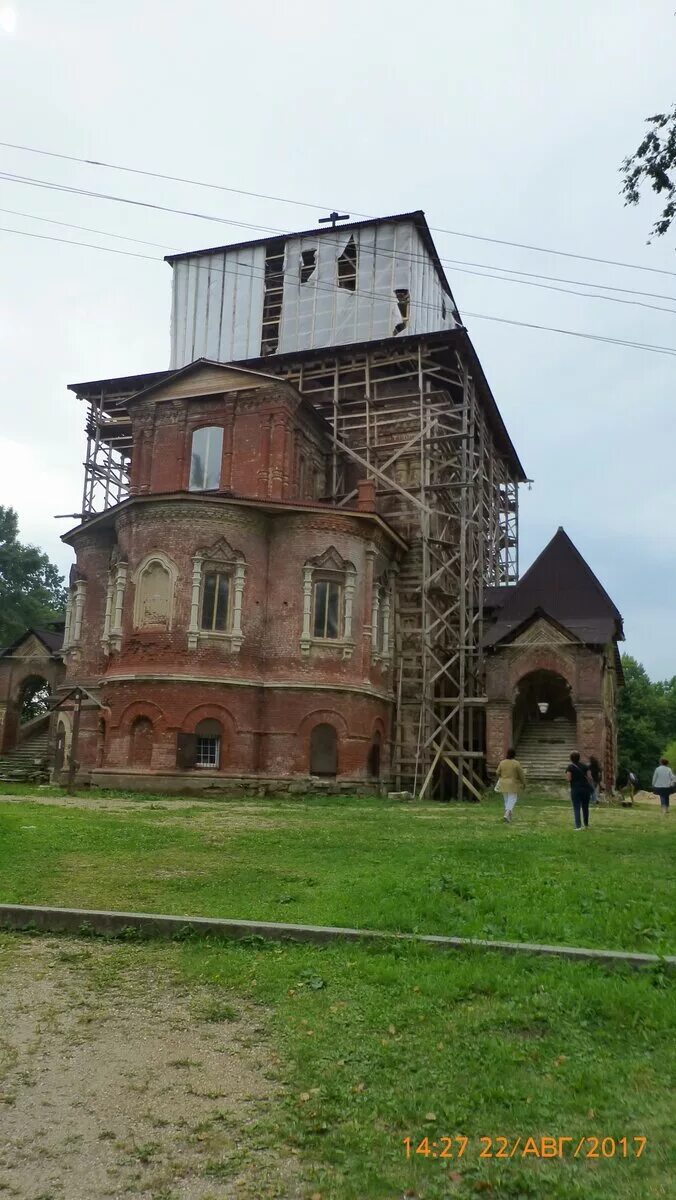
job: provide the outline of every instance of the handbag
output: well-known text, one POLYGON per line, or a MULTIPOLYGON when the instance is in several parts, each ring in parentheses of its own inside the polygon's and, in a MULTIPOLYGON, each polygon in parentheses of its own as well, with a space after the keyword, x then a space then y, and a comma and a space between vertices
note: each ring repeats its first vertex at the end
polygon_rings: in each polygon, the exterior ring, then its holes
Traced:
POLYGON ((493 790, 496 792, 501 792, 501 788, 500 785, 501 781, 499 776, 496 780, 493 790))

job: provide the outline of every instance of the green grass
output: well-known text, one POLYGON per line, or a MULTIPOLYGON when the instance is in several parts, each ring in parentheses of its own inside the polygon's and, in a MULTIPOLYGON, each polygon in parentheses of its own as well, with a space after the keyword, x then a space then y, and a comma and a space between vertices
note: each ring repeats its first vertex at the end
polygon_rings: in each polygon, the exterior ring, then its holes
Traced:
MULTIPOLYGON (((436 1200, 519 1200, 524 1197, 551 1200, 646 1200, 671 1196, 673 1113, 668 1089, 676 1042, 672 986, 661 971, 641 973, 531 958, 508 959, 475 951, 448 955, 404 944, 385 951, 358 946, 192 945, 115 945, 103 956, 92 954, 71 968, 88 973, 94 988, 116 988, 116 1003, 122 1004, 125 985, 141 964, 163 979, 174 979, 179 990, 208 988, 214 1005, 259 1003, 265 1038, 279 1054, 283 1098, 264 1109, 238 1142, 254 1161, 297 1153, 307 1183, 304 1198, 320 1193, 322 1200, 390 1200, 404 1196, 436 1200), (481 1160, 481 1137, 529 1138, 604 1137, 648 1138, 641 1158, 574 1159, 570 1148, 563 1159, 481 1160), (407 1161, 403 1138, 439 1140, 460 1135, 470 1139, 462 1159, 443 1160, 418 1155, 407 1161)), ((232 1164, 219 1160, 208 1165, 213 1178, 227 1178, 232 1164)))
POLYGON ((576 835, 566 802, 533 797, 520 801, 511 828, 500 822, 500 799, 491 795, 482 805, 394 804, 383 800, 321 797, 292 800, 226 800, 163 810, 151 796, 119 811, 0 801, 0 901, 311 923, 672 953, 675 943, 671 877, 676 820, 662 818, 657 809, 629 810, 602 807, 593 811, 590 831, 576 835))

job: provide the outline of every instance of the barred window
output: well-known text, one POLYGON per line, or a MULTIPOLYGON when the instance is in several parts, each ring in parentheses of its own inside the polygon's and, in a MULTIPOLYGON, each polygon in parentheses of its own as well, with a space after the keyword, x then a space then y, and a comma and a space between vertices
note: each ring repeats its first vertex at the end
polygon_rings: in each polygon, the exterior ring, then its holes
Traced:
POLYGON ((220 764, 220 738, 216 736, 202 737, 198 736, 197 740, 196 759, 195 767, 202 768, 206 768, 217 769, 220 764))

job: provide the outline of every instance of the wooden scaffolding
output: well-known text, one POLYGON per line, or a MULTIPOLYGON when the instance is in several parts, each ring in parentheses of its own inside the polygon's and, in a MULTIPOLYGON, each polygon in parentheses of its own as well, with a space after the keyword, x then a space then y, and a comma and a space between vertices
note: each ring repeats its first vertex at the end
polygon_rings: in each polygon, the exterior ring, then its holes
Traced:
MULTIPOLYGON (((394 770, 397 788, 440 798, 478 796, 484 784, 484 718, 485 696, 482 639, 483 588, 518 581, 518 484, 526 479, 465 329, 276 355, 235 364, 286 378, 308 398, 331 426, 334 447, 329 493, 325 498, 340 507, 354 503, 358 476, 374 480, 379 511, 408 542, 409 548, 396 580, 394 770)), ((127 495, 133 433, 125 401, 141 388, 168 375, 169 371, 72 386, 88 406, 83 519, 122 501, 127 495)))
POLYGON ((482 624, 484 587, 511 584, 518 579, 518 484, 526 479, 465 331, 383 341, 364 348, 356 344, 322 352, 266 360, 266 369, 279 371, 309 399, 332 427, 334 442, 331 498, 339 507, 355 502, 344 460, 375 482, 379 512, 407 539, 410 548, 397 576, 395 616, 396 662, 395 769, 396 787, 442 798, 479 796, 484 785, 484 687, 482 624))

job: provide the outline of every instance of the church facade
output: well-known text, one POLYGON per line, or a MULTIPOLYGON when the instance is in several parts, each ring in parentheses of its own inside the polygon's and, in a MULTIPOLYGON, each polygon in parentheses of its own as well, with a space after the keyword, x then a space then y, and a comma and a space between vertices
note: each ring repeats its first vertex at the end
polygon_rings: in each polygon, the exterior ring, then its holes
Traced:
MULTIPOLYGON (((84 493, 77 526, 63 537, 75 554, 61 658, 66 671, 53 696, 54 776, 102 786, 163 790, 282 786, 404 789, 432 797, 480 798, 496 753, 521 731, 516 678, 503 668, 505 640, 493 635, 518 595, 518 487, 526 478, 452 294, 422 212, 173 256, 172 350, 169 369, 73 384, 71 390, 88 405, 84 493)), ((605 734, 597 721, 574 728, 585 752, 600 752, 605 734)), ((559 630, 561 613, 549 603, 548 614, 559 630)))
POLYGON ((376 784, 391 753, 393 652, 390 625, 394 579, 406 543, 377 513, 373 485, 362 480, 354 504, 339 509, 323 502, 329 443, 324 421, 291 385, 262 374, 200 361, 139 392, 129 405, 134 449, 130 496, 66 536, 78 558, 64 642, 68 679, 87 689, 78 738, 79 769, 100 786, 149 787, 166 790, 239 779, 278 781, 312 776, 339 779, 347 786, 376 784))

